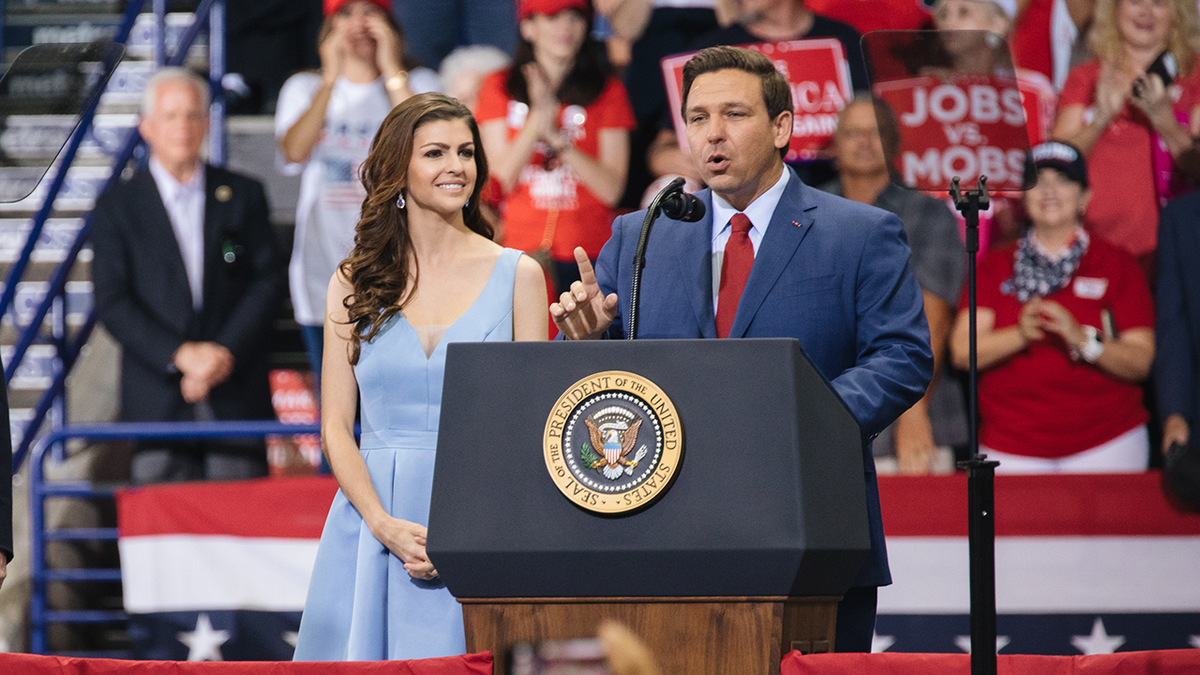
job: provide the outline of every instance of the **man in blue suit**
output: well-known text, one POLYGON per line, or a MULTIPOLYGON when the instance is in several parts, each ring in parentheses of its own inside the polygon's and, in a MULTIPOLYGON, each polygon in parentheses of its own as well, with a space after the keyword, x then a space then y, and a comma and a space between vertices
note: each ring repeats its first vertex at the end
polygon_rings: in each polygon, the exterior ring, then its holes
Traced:
MULTIPOLYGON (((785 77, 758 51, 716 46, 697 53, 684 68, 682 107, 691 155, 710 189, 698 193, 710 215, 695 224, 658 218, 649 239, 642 279, 639 338, 795 337, 856 418, 861 428, 872 552, 838 608, 837 651, 870 651, 875 619, 877 587, 890 583, 875 472, 869 442, 923 395, 932 375, 932 358, 920 287, 908 266, 909 251, 901 222, 889 212, 824 193, 802 183, 783 162, 793 129, 791 94, 785 77)), ((562 334, 569 340, 623 337, 634 253, 644 212, 619 217, 594 269, 581 249, 575 250, 582 278, 549 309, 562 334)))
POLYGON ((1154 375, 1158 396, 1159 415, 1163 422, 1163 439, 1162 448, 1165 452, 1173 444, 1187 445, 1191 439, 1191 431, 1200 419, 1200 269, 1195 260, 1200 244, 1200 192, 1194 192, 1173 201, 1163 209, 1160 220, 1158 240, 1157 326, 1156 330, 1157 344, 1154 375))

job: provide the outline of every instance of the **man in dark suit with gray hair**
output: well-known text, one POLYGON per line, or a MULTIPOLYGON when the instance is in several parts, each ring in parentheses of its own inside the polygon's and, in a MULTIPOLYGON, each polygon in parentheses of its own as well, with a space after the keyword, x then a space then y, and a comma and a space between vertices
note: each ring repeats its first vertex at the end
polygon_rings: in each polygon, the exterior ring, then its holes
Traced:
MULTIPOLYGON (((266 362, 266 340, 282 287, 263 185, 247 177, 204 164, 199 157, 208 126, 208 84, 185 69, 163 69, 148 82, 138 128, 150 149, 149 166, 99 197, 93 215, 95 305, 99 319, 122 346, 121 420, 130 421, 196 421, 269 418, 272 414, 266 362)), ((252 478, 267 473, 262 443, 156 442, 136 446, 132 468, 134 482, 145 483, 179 480, 252 478)))

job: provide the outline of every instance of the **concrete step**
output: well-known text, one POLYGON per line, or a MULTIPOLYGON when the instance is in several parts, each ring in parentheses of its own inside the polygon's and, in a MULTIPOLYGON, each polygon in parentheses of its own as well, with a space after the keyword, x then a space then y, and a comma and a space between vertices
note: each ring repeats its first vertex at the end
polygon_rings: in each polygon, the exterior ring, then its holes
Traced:
MULTIPOLYGON (((106 13, 96 10, 81 12, 9 12, 4 26, 3 39, 5 60, 10 61, 22 50, 30 46, 42 44, 86 42, 113 39, 123 17, 118 7, 111 12, 106 13)), ((157 24, 152 13, 138 15, 126 46, 127 52, 126 58, 153 59, 157 41, 157 24)), ((166 46, 169 53, 174 53, 194 18, 191 13, 171 13, 166 16, 166 46)), ((188 58, 207 59, 207 31, 203 31, 193 45, 188 58)), ((21 6, 11 0, 8 7, 21 6)))
POLYGON ((125 4, 122 0, 10 0, 6 3, 7 17, 14 17, 28 15, 118 13, 125 4))
MULTIPOLYGON (((31 258, 31 264, 56 264, 63 261, 84 221, 82 216, 72 218, 52 217, 45 224, 31 258)), ((32 227, 32 218, 28 215, 17 218, 0 218, 0 269, 7 270, 10 265, 16 262, 27 240, 32 227)), ((90 259, 90 249, 80 253, 90 259)))
MULTIPOLYGON (((5 118, 3 130, 0 134, 0 151, 12 165, 30 167, 50 165, 59 154, 79 123, 79 117, 72 115, 13 115, 5 118)), ((77 152, 75 163, 82 166, 111 166, 115 155, 120 152, 137 123, 137 115, 133 113, 105 113, 94 116, 92 127, 86 135, 77 152)))
MULTIPOLYGON (((44 172, 37 168, 13 167, 4 169, 0 183, 0 217, 10 217, 36 213, 41 207, 57 168, 44 172), (28 196, 12 201, 7 201, 27 193, 28 196)), ((73 166, 68 170, 63 187, 55 201, 55 212, 67 211, 74 215, 91 210, 95 199, 101 191, 110 174, 109 166, 73 166)))
MULTIPOLYGON (((68 328, 77 328, 83 325, 93 306, 92 283, 86 270, 80 273, 73 270, 71 275, 85 278, 65 282, 67 322, 68 328)), ((14 301, 14 310, 20 326, 27 326, 49 289, 49 282, 26 280, 18 283, 14 301)), ((43 324, 43 331, 49 332, 53 323, 49 313, 43 324)), ((12 314, 8 314, 3 319, 3 327, 11 328, 12 314)), ((3 340, 3 344, 9 344, 15 340, 3 340)), ((0 332, 0 340, 6 333, 0 332)))

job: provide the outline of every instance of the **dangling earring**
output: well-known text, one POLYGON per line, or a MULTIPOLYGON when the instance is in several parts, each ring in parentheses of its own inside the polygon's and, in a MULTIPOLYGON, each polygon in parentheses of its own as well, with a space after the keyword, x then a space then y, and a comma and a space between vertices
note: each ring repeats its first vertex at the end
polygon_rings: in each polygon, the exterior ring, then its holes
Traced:
POLYGON ((463 210, 464 209, 465 210, 469 209, 470 205, 470 199, 468 198, 464 204, 463 210))
POLYGON ((396 205, 398 209, 404 209, 406 205, 406 201, 402 192, 400 192, 396 201, 396 205))

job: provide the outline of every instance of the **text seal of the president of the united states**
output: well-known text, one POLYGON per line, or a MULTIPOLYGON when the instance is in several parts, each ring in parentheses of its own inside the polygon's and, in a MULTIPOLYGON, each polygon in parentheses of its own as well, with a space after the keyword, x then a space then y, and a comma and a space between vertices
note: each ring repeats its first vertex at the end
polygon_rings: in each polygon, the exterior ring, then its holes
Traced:
POLYGON ((618 514, 644 508, 664 493, 678 472, 683 449, 683 435, 677 411, 665 393, 651 381, 634 373, 622 371, 603 371, 578 380, 560 396, 548 416, 544 436, 544 453, 547 469, 556 486, 567 498, 580 507, 597 513, 618 514))

